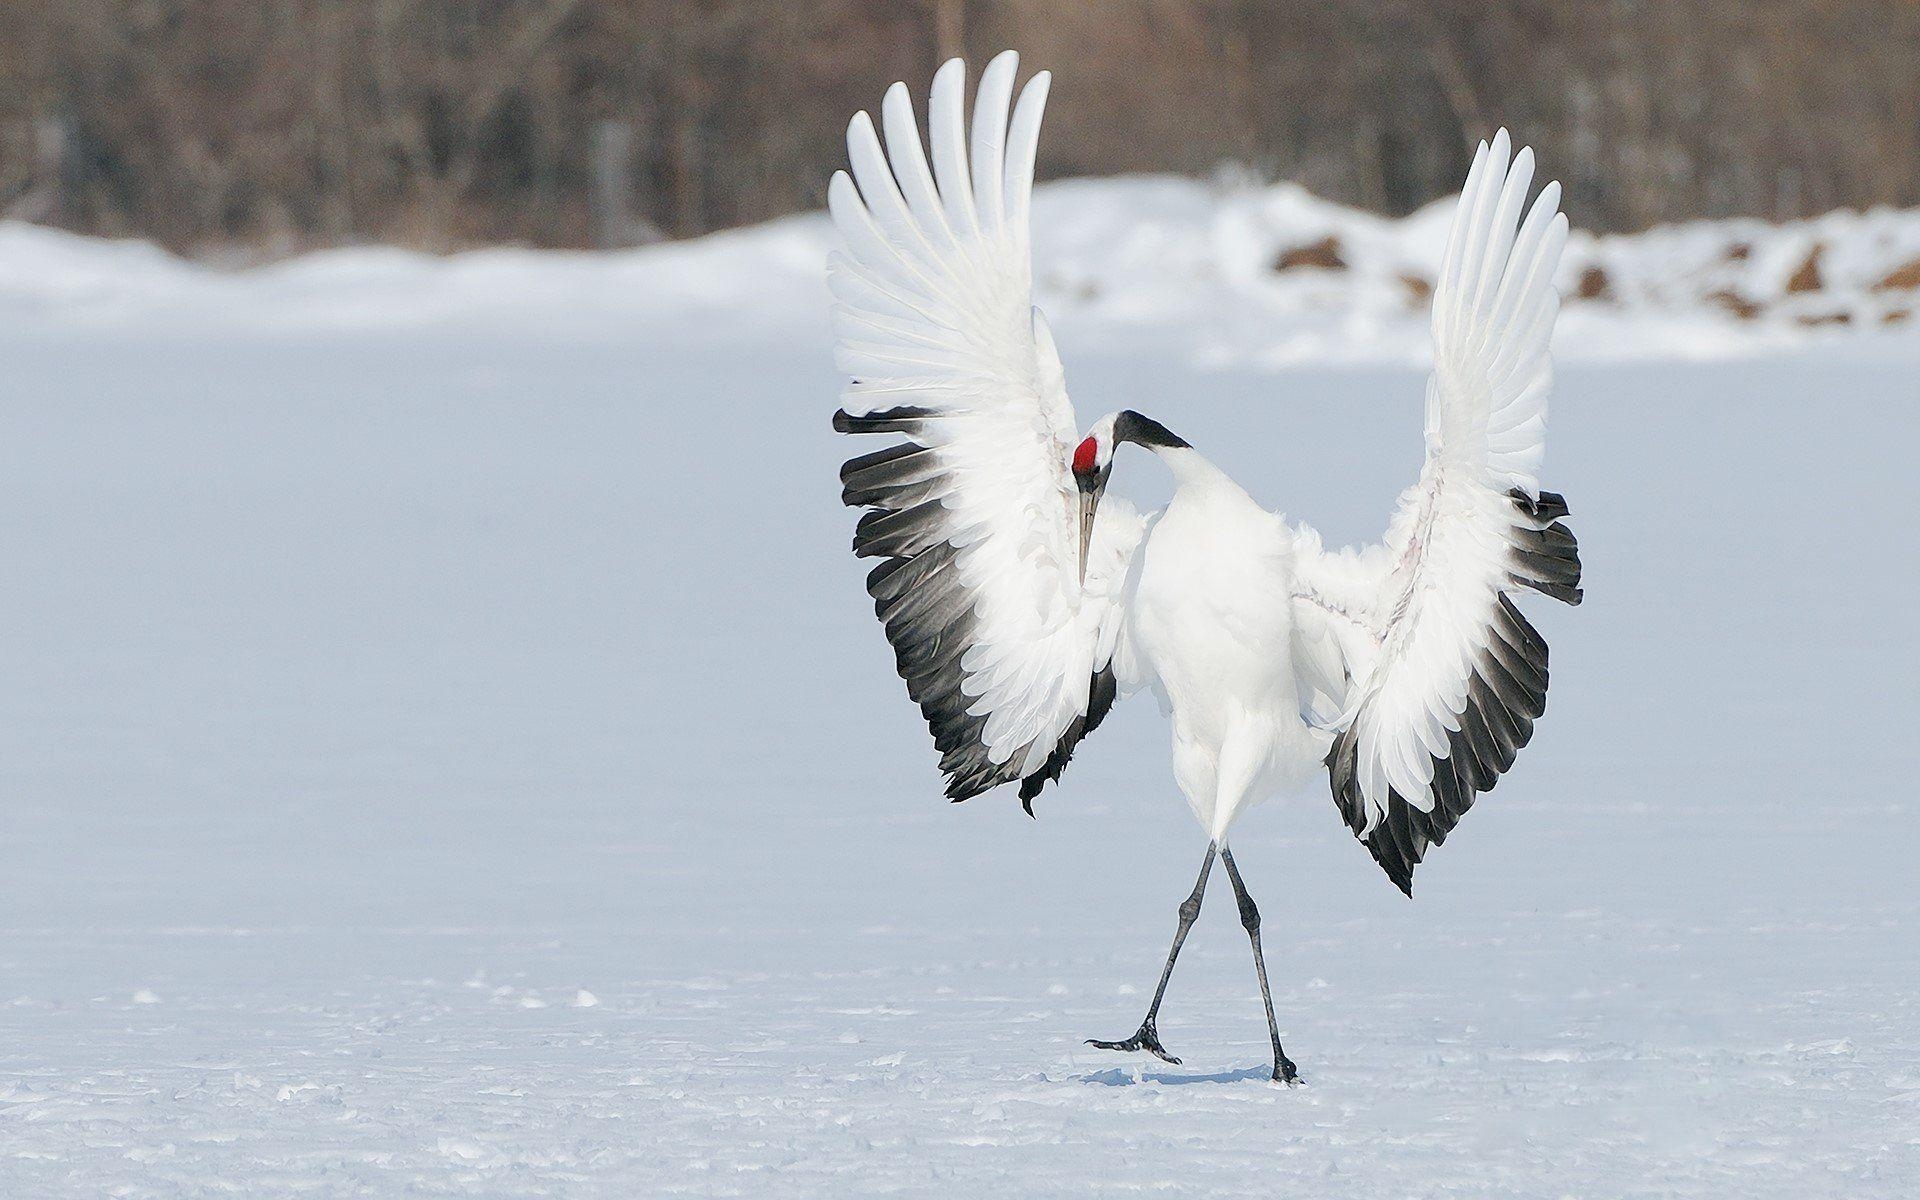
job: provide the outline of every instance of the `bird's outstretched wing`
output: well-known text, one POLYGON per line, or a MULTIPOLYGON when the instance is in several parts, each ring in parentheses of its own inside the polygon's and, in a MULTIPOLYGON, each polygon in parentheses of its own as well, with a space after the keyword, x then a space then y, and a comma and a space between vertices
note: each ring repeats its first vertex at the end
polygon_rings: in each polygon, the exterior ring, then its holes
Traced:
POLYGON ((1523 588, 1578 605, 1581 564, 1561 496, 1538 489, 1551 370, 1549 343, 1559 303, 1552 279, 1567 233, 1557 184, 1549 182, 1527 210, 1534 156, 1525 148, 1509 161, 1509 139, 1504 130, 1476 153, 1450 234, 1432 311, 1435 364, 1428 383, 1425 463, 1418 482, 1402 496, 1382 546, 1360 552, 1320 553, 1313 538, 1303 538, 1297 611, 1311 660, 1339 660, 1348 679, 1340 700, 1329 764, 1333 794, 1348 824, 1403 892, 1429 844, 1442 842, 1481 791, 1491 789, 1529 740, 1547 688, 1547 645, 1511 600, 1523 588))
POLYGON ((1077 491, 1068 466, 1077 431, 1054 342, 1032 301, 1028 216, 1036 146, 1050 76, 1042 72, 1026 84, 1008 122, 1018 58, 1010 51, 992 60, 979 82, 969 149, 964 110, 965 65, 950 60, 935 75, 929 114, 931 165, 904 84, 889 89, 882 110, 887 150, 863 111, 847 133, 853 177, 838 171, 829 188, 830 211, 844 243, 830 260, 838 364, 852 379, 833 424, 843 433, 903 435, 904 440, 848 461, 841 470, 845 503, 865 509, 854 538, 855 554, 882 558, 867 580, 910 694, 929 721, 952 798, 958 800, 1018 779, 1024 803, 1060 774, 1078 741, 1102 720, 1116 695, 1110 661, 1120 629, 1118 596, 1141 525, 1134 509, 1112 497, 1100 509, 1084 587, 1080 584, 1077 491))

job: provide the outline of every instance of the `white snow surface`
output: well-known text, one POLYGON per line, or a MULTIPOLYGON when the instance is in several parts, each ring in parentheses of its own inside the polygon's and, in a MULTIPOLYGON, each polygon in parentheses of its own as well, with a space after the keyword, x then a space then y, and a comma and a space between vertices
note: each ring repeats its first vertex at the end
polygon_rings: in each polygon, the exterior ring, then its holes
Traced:
MULTIPOLYGON (((1086 1048, 1135 1029, 1205 844, 1172 784, 1164 726, 1148 700, 1123 705, 1026 819, 1010 792, 949 806, 864 594, 834 468, 855 447, 827 429, 834 401, 815 218, 615 257, 348 251, 239 274, 16 226, 0 228, 0 663, 0 1197, 1121 1195, 1902 1198, 1920 1194, 1920 810, 1908 787, 1920 638, 1906 612, 1920 576, 1902 497, 1920 424, 1920 336, 1865 320, 1809 328, 1792 314, 1818 296, 1868 312, 1916 227, 1910 214, 1866 214, 1775 230, 1702 227, 1585 244, 1614 278, 1615 302, 1568 305, 1545 483, 1568 496, 1588 571, 1584 607, 1529 606, 1554 651, 1550 709, 1520 762, 1398 896, 1319 791, 1264 808, 1235 830, 1235 852, 1260 903, 1283 1036, 1308 1085, 1273 1086, 1247 945, 1224 887, 1210 894, 1159 1023, 1181 1067, 1086 1048), (1813 239, 1827 242, 1820 293, 1774 293, 1756 320, 1644 296, 1697 268, 1750 286, 1797 269, 1813 239)), ((1267 501, 1345 541, 1374 537, 1420 460, 1420 320, 1389 281, 1429 258, 1441 213, 1398 223, 1341 215, 1348 273, 1253 272, 1329 207, 1293 193, 1147 181, 1059 185, 1043 192, 1043 282, 1082 415, 1137 406, 1191 439, 1267 501)), ((1147 456, 1121 463, 1113 486, 1151 503, 1166 489, 1147 456)))

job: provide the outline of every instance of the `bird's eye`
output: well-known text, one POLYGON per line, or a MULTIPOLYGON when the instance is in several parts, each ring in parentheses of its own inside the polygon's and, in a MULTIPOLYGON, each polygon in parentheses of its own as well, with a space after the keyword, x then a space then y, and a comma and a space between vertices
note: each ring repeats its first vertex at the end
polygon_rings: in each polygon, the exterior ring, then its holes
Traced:
POLYGON ((1072 470, 1077 474, 1085 474, 1094 470, 1098 453, 1098 446, 1096 438, 1088 437, 1075 450, 1072 470))

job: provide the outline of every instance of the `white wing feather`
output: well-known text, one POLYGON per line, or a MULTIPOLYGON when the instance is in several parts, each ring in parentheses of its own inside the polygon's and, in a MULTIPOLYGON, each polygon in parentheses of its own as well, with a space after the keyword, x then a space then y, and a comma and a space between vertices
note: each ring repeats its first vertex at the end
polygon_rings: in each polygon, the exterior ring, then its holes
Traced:
POLYGON ((920 141, 907 88, 895 83, 882 105, 885 151, 867 114, 856 115, 847 132, 852 176, 836 172, 829 187, 829 207, 845 247, 830 258, 838 365, 853 379, 841 398, 854 432, 886 415, 910 409, 913 440, 937 458, 937 473, 916 485, 915 499, 938 496, 938 541, 957 548, 953 564, 971 607, 970 639, 956 653, 966 716, 975 719, 986 762, 955 786, 1002 783, 1041 770, 1076 719, 1087 717, 1091 678, 1108 663, 1119 626, 1117 596, 1140 524, 1131 506, 1110 498, 1102 507, 1084 590, 1079 583, 1077 491, 1067 466, 1077 429, 1054 341, 1032 298, 1028 218, 1036 145, 1050 77, 1042 71, 1024 87, 1008 121, 1018 57, 1010 51, 991 60, 980 81, 970 135, 965 130, 964 64, 950 60, 935 75, 929 108, 930 156, 920 141))
MULTIPOLYGON (((1397 801, 1429 815, 1454 782, 1435 779, 1467 737, 1489 732, 1470 711, 1489 687, 1488 675, 1517 696, 1507 669, 1509 639, 1538 640, 1503 597, 1525 585, 1577 603, 1578 562, 1570 534, 1553 519, 1565 509, 1538 487, 1551 368, 1549 345, 1559 300, 1551 281, 1568 232, 1556 184, 1548 183, 1520 220, 1534 168, 1530 149, 1510 158, 1503 130, 1475 155, 1445 253, 1432 311, 1435 359, 1426 394, 1426 461, 1417 484, 1403 494, 1381 549, 1328 555, 1306 530, 1298 563, 1307 634, 1338 643, 1346 672, 1344 703, 1335 722, 1364 813, 1348 813, 1360 837, 1371 837, 1397 801)), ((1523 745, 1538 703, 1521 695, 1497 714, 1523 745)), ((1512 761, 1510 745, 1495 748, 1493 772, 1479 775, 1481 789, 1512 761)), ((1423 836, 1438 840, 1459 816, 1421 824, 1423 836)), ((1544 643, 1537 686, 1544 698, 1544 643)), ((1417 863, 1425 841, 1408 851, 1417 863)))

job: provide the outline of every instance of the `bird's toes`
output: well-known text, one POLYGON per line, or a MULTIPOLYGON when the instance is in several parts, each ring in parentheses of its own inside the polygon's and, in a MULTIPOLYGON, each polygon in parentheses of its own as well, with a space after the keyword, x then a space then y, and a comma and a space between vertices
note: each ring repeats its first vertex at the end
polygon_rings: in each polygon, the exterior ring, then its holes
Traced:
POLYGON ((1158 1040, 1156 1031, 1149 1027, 1144 1027, 1129 1039, 1114 1041, 1087 1039, 1085 1043, 1096 1048, 1124 1052, 1146 1051, 1170 1065, 1181 1065, 1181 1059, 1168 1053, 1158 1040))
POLYGON ((1182 1061, 1179 1057, 1171 1055, 1156 1039, 1143 1041, 1139 1048, 1144 1049, 1165 1063, 1172 1065, 1181 1065, 1182 1061))

